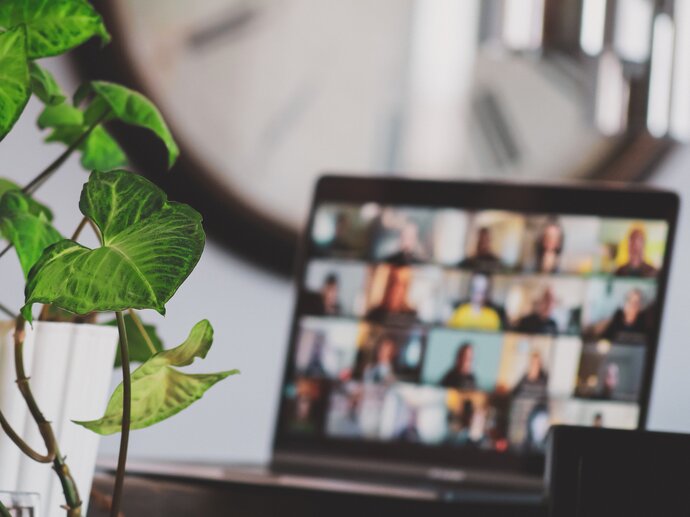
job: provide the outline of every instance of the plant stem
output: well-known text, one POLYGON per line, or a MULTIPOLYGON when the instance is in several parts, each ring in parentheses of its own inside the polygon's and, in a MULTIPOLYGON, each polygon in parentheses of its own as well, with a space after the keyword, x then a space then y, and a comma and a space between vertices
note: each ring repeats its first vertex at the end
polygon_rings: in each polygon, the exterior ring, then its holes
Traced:
POLYGON ((81 517, 82 503, 75 481, 65 461, 65 457, 61 455, 59 449, 56 449, 56 456, 53 462, 53 467, 60 480, 67 508, 67 517, 81 517))
POLYGON ((17 315, 15 314, 8 308, 2 304, 0 304, 0 312, 1 312, 12 318, 13 320, 17 318, 17 315))
POLYGON ((86 224, 88 224, 89 220, 86 216, 84 216, 75 230, 72 235, 70 239, 74 241, 78 238, 86 224))
POLYGON ((106 112, 89 126, 81 135, 70 144, 66 150, 23 188, 21 192, 28 194, 32 194, 41 186, 43 182, 51 176, 70 156, 86 139, 95 128, 97 126, 104 120, 108 112, 106 112))
POLYGON ((45 419, 36 402, 30 389, 29 380, 25 372, 23 357, 23 347, 25 336, 25 321, 23 317, 19 316, 16 323, 15 334, 15 366, 18 387, 25 401, 34 420, 38 426, 47 448, 52 455, 50 460, 60 480, 65 496, 68 517, 80 517, 82 503, 76 485, 66 464, 64 458, 61 454, 50 423, 45 419))
POLYGON ((14 340, 15 367, 18 387, 38 427, 47 450, 45 455, 40 454, 29 446, 12 428, 0 411, 0 426, 7 435, 20 449, 26 455, 35 461, 42 463, 50 463, 55 459, 57 447, 52 427, 43 416, 34 399, 29 384, 29 380, 25 374, 23 360, 23 347, 25 336, 25 322, 23 317, 19 316, 16 321, 14 340))
POLYGON ((128 309, 128 312, 134 322, 136 326, 143 338, 152 355, 156 355, 157 351, 151 340, 149 335, 140 319, 136 313, 136 311, 132 309, 128 309))
POLYGON ((13 247, 11 243, 10 243, 1 251, 0 252, 0 258, 1 258, 13 247))
POLYGON ((118 517, 121 502, 125 471, 130 428, 131 408, 131 383, 127 335, 124 317, 121 311, 117 311, 116 315, 120 340, 120 350, 122 366, 123 382, 123 408, 120 447, 110 517, 118 517))
MULTIPOLYGON (((53 461, 55 456, 55 450, 48 447, 48 451, 46 455, 42 455, 30 447, 14 430, 4 416, 4 415, 0 410, 0 426, 10 439, 24 454, 33 460, 42 463, 49 463, 53 461)), ((45 441, 46 439, 46 434, 43 428, 39 425, 39 429, 45 441)))
POLYGON ((0 516, 3 517, 12 517, 12 516, 9 512, 9 511, 0 500, 0 516))

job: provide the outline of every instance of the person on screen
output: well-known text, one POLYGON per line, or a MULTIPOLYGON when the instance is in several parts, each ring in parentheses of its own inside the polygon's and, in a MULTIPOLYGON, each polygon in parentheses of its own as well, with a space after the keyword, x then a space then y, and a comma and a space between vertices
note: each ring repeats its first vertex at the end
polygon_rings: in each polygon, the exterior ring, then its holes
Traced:
POLYGON ((561 255, 564 245, 564 231, 559 221, 555 218, 550 218, 543 227, 535 245, 536 271, 543 273, 554 273, 559 271, 561 255))
POLYGON ((326 377, 327 373, 323 363, 323 355, 325 348, 325 336, 319 332, 315 337, 309 360, 304 370, 304 374, 306 377, 317 378, 326 377))
POLYGON ((382 299, 379 304, 368 311, 366 318, 371 321, 388 323, 405 324, 414 323, 417 319, 417 311, 407 300, 409 288, 411 281, 411 271, 409 267, 391 267, 388 276, 382 299))
POLYGON ((462 402, 462 407, 459 413, 449 413, 447 418, 448 426, 448 433, 445 440, 448 445, 464 445, 471 441, 471 436, 470 432, 475 411, 474 405, 472 401, 468 399, 462 402))
POLYGON ((619 339, 621 335, 630 334, 644 334, 647 330, 647 318, 644 309, 644 296, 640 289, 634 288, 627 292, 624 303, 622 308, 617 309, 600 337, 612 341, 619 339))
POLYGON ((470 280, 470 287, 469 300, 458 305, 447 322, 447 326, 454 328, 469 328, 479 330, 494 331, 502 329, 502 318, 497 309, 490 303, 491 281, 490 276, 480 273, 475 273, 470 280))
POLYGON ((464 342, 457 351, 453 365, 451 367, 441 379, 441 386, 448 388, 452 388, 462 390, 477 390, 477 385, 476 378, 473 370, 474 350, 472 343, 468 342, 464 342))
POLYGON ((420 441, 420 437, 419 433, 417 429, 417 425, 418 417, 417 410, 410 408, 408 419, 406 425, 400 431, 395 438, 400 441, 409 442, 415 443, 420 441))
POLYGON ((530 356, 527 371, 516 385, 513 391, 513 396, 517 397, 542 398, 546 396, 546 389, 548 381, 548 376, 544 369, 541 354, 537 351, 533 351, 530 356))
POLYGON ((331 432, 339 436, 348 437, 357 437, 361 435, 361 427, 359 421, 359 414, 361 407, 361 402, 362 396, 361 392, 357 390, 352 391, 343 395, 346 397, 345 408, 342 415, 332 415, 333 420, 331 432))
POLYGON ((540 452, 544 450, 546 440, 550 424, 549 414, 547 404, 543 401, 536 404, 529 413, 527 417, 527 431, 523 445, 524 451, 529 453, 534 452, 540 452))
POLYGON ((342 314, 342 307, 339 298, 339 283, 338 276, 334 273, 328 273, 325 278, 321 288, 318 292, 306 292, 304 295, 304 311, 309 314, 324 316, 337 316, 342 314))
POLYGON ((650 278, 656 276, 658 270, 646 261, 644 256, 646 241, 646 236, 642 228, 636 227, 631 230, 628 239, 628 261, 617 269, 614 273, 618 276, 624 276, 650 278))
POLYGON ((399 235, 399 250, 383 259, 386 262, 397 265, 408 265, 423 262, 420 256, 419 229, 417 225, 413 222, 408 221, 402 228, 399 235))
POLYGON ((377 341, 374 350, 374 362, 364 367, 362 377, 365 382, 380 383, 390 383, 395 382, 396 378, 394 370, 394 363, 397 352, 397 348, 393 339, 385 335, 377 341))
POLYGON ((598 428, 602 428, 604 426, 603 423, 603 417, 602 413, 599 412, 594 415, 592 423, 592 427, 598 428))
POLYGON ((475 253, 471 256, 466 258, 459 263, 459 267, 463 268, 489 272, 496 271, 502 267, 501 261, 497 255, 495 255, 492 249, 492 243, 491 230, 487 227, 481 227, 478 232, 477 237, 477 241, 475 253))
POLYGON ((348 214, 344 212, 341 212, 336 215, 334 236, 327 247, 327 251, 336 253, 347 253, 353 251, 354 246, 351 237, 352 225, 348 214))
POLYGON ((291 423, 291 428, 296 431, 307 433, 313 433, 317 430, 316 415, 315 401, 313 397, 303 393, 299 393, 295 401, 295 411, 293 419, 291 423))
POLYGON ((620 379, 620 368, 616 362, 608 362, 604 369, 602 385, 596 397, 603 400, 609 400, 614 398, 615 391, 618 387, 620 379))
POLYGON ((556 298, 552 288, 547 286, 535 304, 534 309, 531 313, 521 318, 514 329, 519 332, 534 334, 558 334, 558 326, 552 315, 556 305, 556 298))

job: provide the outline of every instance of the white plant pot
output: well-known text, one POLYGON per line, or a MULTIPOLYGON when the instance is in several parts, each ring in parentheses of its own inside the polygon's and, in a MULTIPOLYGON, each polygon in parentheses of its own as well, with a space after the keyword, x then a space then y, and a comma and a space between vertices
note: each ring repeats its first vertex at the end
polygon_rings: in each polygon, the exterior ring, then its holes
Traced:
MULTIPOLYGON (((118 339, 117 327, 96 325, 48 322, 34 322, 33 330, 28 324, 24 349, 24 363, 34 397, 47 420, 52 422, 57 441, 71 471, 84 504, 85 516, 97 455, 99 436, 73 423, 72 420, 89 420, 101 417, 107 403, 118 339)), ((64 517, 65 511, 59 507, 64 503, 62 490, 58 479, 50 465, 40 464, 22 455, 18 449, 0 429, 0 491, 36 492, 40 495, 41 515, 47 517, 64 517)), ((14 322, 0 322, 0 408, 13 427, 35 450, 44 453, 45 448, 37 428, 16 386, 14 367, 14 322)))

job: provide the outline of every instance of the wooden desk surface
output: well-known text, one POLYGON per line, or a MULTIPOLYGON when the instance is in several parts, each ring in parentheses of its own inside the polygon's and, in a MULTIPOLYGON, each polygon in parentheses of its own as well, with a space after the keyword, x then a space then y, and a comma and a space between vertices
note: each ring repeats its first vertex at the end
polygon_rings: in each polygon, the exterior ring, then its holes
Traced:
MULTIPOLYGON (((186 480, 140 475, 129 475, 125 482, 123 512, 125 517, 167 517, 190 516, 217 517, 267 517, 271 516, 292 517, 360 517, 368 515, 404 517, 411 516, 514 517, 546 517, 546 509, 533 504, 493 503, 476 501, 464 502, 449 502, 429 501, 347 493, 300 487, 274 486, 249 482, 186 480)), ((113 475, 101 473, 94 479, 94 488, 97 493, 110 494, 112 490, 113 475)), ((107 510, 93 498, 87 517, 107 517, 107 510)))

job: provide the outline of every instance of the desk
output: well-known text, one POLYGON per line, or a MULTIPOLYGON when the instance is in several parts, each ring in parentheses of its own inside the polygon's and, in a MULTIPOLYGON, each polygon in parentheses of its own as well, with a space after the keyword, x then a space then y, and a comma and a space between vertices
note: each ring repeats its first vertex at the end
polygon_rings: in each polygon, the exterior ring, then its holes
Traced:
MULTIPOLYGON (((288 487, 237 481, 216 481, 184 480, 143 475, 129 475, 126 479, 122 512, 127 517, 179 517, 183 516, 224 517, 270 517, 274 516, 287 517, 363 517, 368 515, 403 517, 412 516, 459 517, 543 517, 547 515, 546 508, 531 504, 513 504, 478 502, 450 502, 428 501, 317 490, 298 487, 288 487)), ((98 473, 94 481, 94 489, 109 496, 112 492, 113 480, 112 474, 98 473)), ((93 499, 87 517, 107 517, 107 511, 93 499)))

